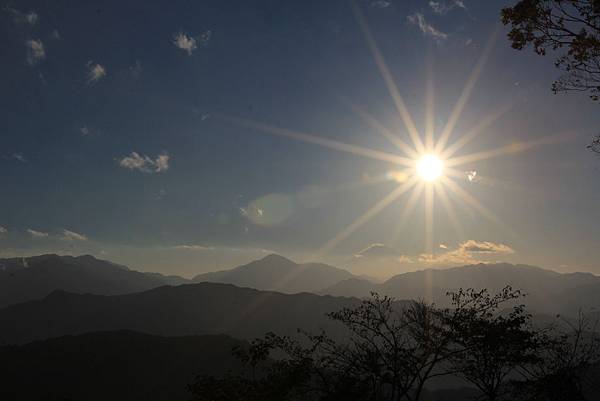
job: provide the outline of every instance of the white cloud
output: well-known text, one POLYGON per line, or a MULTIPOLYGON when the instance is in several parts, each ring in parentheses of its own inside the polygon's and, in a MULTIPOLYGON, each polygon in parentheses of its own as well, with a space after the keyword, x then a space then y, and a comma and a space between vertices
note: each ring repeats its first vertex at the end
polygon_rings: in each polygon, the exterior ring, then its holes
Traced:
POLYGON ((195 38, 188 36, 182 32, 175 35, 173 43, 180 49, 186 51, 191 57, 193 51, 197 49, 197 42, 195 38))
POLYGON ((147 156, 146 155, 142 156, 136 152, 132 152, 131 155, 124 157, 118 161, 120 166, 132 170, 136 170, 147 173, 158 173, 167 171, 169 168, 170 155, 166 154, 158 155, 154 160, 147 156))
POLYGON ((461 8, 465 11, 467 8, 462 0, 439 1, 435 1, 431 0, 433 1, 429 1, 429 5, 434 12, 438 14, 442 14, 442 15, 447 13, 453 9, 457 8, 461 8))
POLYGON ((459 248, 467 252, 472 253, 504 254, 512 254, 516 252, 510 247, 504 244, 485 241, 468 240, 460 244, 459 248))
POLYGON ((97 63, 93 63, 90 59, 86 65, 87 69, 88 69, 87 74, 88 78, 87 83, 89 84, 93 84, 97 82, 101 79, 106 76, 107 72, 105 67, 102 65, 97 63))
POLYGON ((45 52, 44 46, 41 40, 34 39, 26 41, 27 53, 27 61, 29 65, 33 66, 38 62, 44 59, 46 55, 45 52))
POLYGON ((80 128, 80 132, 83 136, 87 136, 91 135, 91 130, 86 126, 84 126, 80 128))
POLYGON ((485 241, 468 240, 461 243, 456 249, 451 250, 446 246, 444 249, 440 244, 440 247, 446 251, 438 255, 426 254, 419 255, 419 262, 431 265, 455 265, 483 263, 485 261, 478 259, 483 256, 502 255, 515 254, 514 249, 504 244, 485 241))
POLYGON ((66 230, 66 229, 62 231, 63 234, 62 239, 68 241, 86 241, 89 239, 86 235, 74 232, 75 231, 66 230))
POLYGON ((191 56, 194 51, 200 46, 207 46, 212 36, 212 31, 206 30, 196 37, 189 36, 182 32, 180 32, 174 36, 173 42, 176 47, 187 52, 191 56))
POLYGON ((29 234, 34 238, 44 238, 49 236, 49 234, 44 232, 34 230, 30 228, 29 228, 25 231, 29 234))
POLYGON ((438 41, 442 41, 448 38, 448 34, 440 31, 427 22, 423 14, 417 12, 417 13, 408 16, 407 18, 410 23, 418 27, 425 36, 429 36, 433 38, 438 41))
POLYGON ((471 182, 475 181, 477 178, 477 171, 473 170, 471 171, 466 171, 467 179, 471 182))
POLYGON ((8 231, 5 227, 1 226, 0 227, 0 236, 2 236, 2 235, 7 233, 8 231))

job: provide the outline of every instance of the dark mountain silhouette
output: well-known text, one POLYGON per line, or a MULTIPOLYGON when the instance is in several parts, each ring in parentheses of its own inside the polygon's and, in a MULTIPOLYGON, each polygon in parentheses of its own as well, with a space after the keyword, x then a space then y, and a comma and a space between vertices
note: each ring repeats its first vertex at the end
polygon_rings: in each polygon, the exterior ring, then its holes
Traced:
POLYGON ((165 276, 155 273, 147 273, 130 270, 126 267, 92 257, 88 255, 75 257, 54 255, 53 254, 24 258, 0 259, 0 307, 45 297, 53 291, 58 289, 78 293, 89 293, 105 295, 121 294, 137 292, 165 285, 176 285, 189 281, 180 277, 174 276, 165 276))
POLYGON ((141 401, 183 401, 190 398, 186 387, 197 374, 211 374, 219 376, 230 370, 234 372, 240 368, 240 363, 231 353, 233 346, 245 346, 242 342, 223 335, 208 336, 162 337, 127 331, 100 332, 76 336, 68 336, 25 345, 0 347, 0 399, 4 401, 72 400, 77 401, 102 401, 106 400, 141 401))
POLYGON ((528 265, 503 264, 485 264, 471 265, 446 269, 432 269, 406 273, 397 275, 380 284, 372 284, 366 281, 354 279, 345 280, 321 291, 321 293, 337 296, 367 297, 371 290, 401 299, 417 299, 421 298, 441 304, 448 301, 447 292, 462 288, 487 289, 491 292, 496 292, 507 285, 523 290, 527 295, 525 302, 531 310, 553 314, 558 312, 574 314, 580 308, 600 307, 600 278, 590 273, 572 273, 564 274, 528 265))
POLYGON ((335 335, 339 326, 326 318, 325 314, 357 303, 358 299, 323 296, 305 293, 291 295, 237 287, 228 284, 200 283, 172 287, 166 286, 140 293, 114 296, 84 295, 56 291, 42 300, 32 301, 0 309, 0 344, 15 344, 72 334, 112 330, 133 330, 151 334, 171 336, 209 334, 224 334, 243 339, 259 337, 270 331, 296 336, 297 327, 317 332, 322 327, 335 335))
POLYGON ((199 275, 194 278, 193 282, 215 282, 232 284, 242 287, 248 287, 263 290, 273 290, 287 293, 314 292, 333 285, 343 280, 355 277, 348 271, 324 264, 316 263, 299 264, 276 254, 271 254, 262 259, 228 270, 208 273, 199 275))

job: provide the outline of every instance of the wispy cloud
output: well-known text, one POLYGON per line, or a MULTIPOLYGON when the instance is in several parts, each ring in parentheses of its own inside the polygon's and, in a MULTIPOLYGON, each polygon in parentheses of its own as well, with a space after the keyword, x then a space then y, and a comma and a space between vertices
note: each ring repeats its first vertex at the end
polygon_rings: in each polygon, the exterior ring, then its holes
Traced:
POLYGON ((7 233, 8 233, 8 231, 5 227, 1 226, 0 227, 0 237, 7 233))
POLYGON ((388 0, 371 0, 369 4, 371 7, 378 8, 386 8, 390 6, 391 6, 392 2, 388 0))
POLYGON ((167 171, 169 168, 170 155, 166 154, 160 154, 154 159, 152 159, 146 155, 142 156, 136 152, 132 152, 129 156, 124 157, 118 160, 120 166, 131 170, 135 170, 147 173, 158 173, 167 171))
POLYGON ((45 238, 49 236, 49 234, 48 233, 35 230, 29 228, 25 231, 29 234, 34 238, 45 238))
POLYGON ((200 46, 206 46, 209 42, 212 36, 212 31, 206 30, 196 37, 190 36, 182 32, 180 32, 174 35, 173 44, 178 48, 186 52, 191 56, 196 49, 200 46))
POLYGON ((88 239, 87 235, 82 234, 72 231, 64 229, 62 232, 62 239, 68 241, 87 241, 88 239))
POLYGON ((33 39, 26 41, 27 53, 27 61, 29 65, 33 66, 38 62, 44 59, 46 55, 45 51, 44 46, 41 40, 33 39))
POLYGON ((430 8, 437 14, 445 14, 452 10, 456 8, 460 8, 466 10, 467 8, 462 0, 437 1, 430 0, 429 3, 430 8))
POLYGON ((86 65, 87 71, 87 78, 88 76, 87 83, 90 84, 94 84, 107 75, 106 68, 102 65, 98 63, 95 63, 90 60, 86 65))
POLYGON ((427 22, 423 14, 417 12, 407 17, 408 21, 412 24, 418 27, 421 32, 426 36, 428 36, 438 41, 442 41, 448 38, 448 34, 438 30, 434 26, 427 22))
POLYGON ((210 246, 198 245, 177 245, 170 248, 177 250, 181 250, 200 251, 208 251, 215 250, 215 247, 210 246))
POLYGON ((4 11, 12 15, 15 22, 21 24, 27 24, 32 26, 36 24, 38 20, 38 14, 32 10, 28 13, 22 12, 18 10, 11 7, 5 6, 4 11))
POLYGON ((23 154, 19 153, 13 153, 12 156, 12 158, 22 163, 27 163, 28 161, 26 157, 23 154))

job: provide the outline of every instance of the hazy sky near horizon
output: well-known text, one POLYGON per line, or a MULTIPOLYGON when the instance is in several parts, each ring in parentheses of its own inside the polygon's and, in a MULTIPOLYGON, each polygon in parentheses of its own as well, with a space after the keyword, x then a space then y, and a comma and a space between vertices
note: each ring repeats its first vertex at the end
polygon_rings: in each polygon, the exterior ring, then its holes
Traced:
POLYGON ((409 137, 349 1, 126 1, 122 2, 12 1, 0 3, 0 103, 0 257, 50 252, 94 255, 145 270, 186 275, 232 266, 274 251, 301 261, 315 258, 377 277, 423 267, 495 261, 532 264, 563 271, 587 270, 600 274, 597 255, 600 244, 600 159, 585 148, 600 127, 600 106, 582 94, 551 94, 550 85, 560 72, 553 67, 553 55, 542 57, 511 49, 498 15, 508 1, 441 1, 357 0, 359 5, 419 132, 425 131, 428 76, 433 78, 433 132, 439 137, 488 42, 493 46, 450 138, 450 144, 491 114, 507 106, 513 106, 457 154, 464 155, 501 147, 512 150, 458 167, 463 174, 454 181, 498 218, 496 222, 452 193, 458 231, 439 198, 433 201, 433 235, 426 246, 425 205, 421 197, 401 228, 397 228, 411 195, 407 192, 333 247, 319 253, 323 246, 399 185, 397 164, 267 133, 264 129, 232 122, 230 116, 395 155, 402 153, 362 119, 349 103, 355 104, 408 143, 409 137))

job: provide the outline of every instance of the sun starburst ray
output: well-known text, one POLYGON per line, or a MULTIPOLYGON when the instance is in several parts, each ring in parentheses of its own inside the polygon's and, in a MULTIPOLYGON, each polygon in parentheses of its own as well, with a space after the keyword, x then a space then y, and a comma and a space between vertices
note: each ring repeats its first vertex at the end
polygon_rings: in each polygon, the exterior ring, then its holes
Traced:
POLYGON ((433 251, 433 244, 434 222, 434 192, 433 185, 429 184, 431 185, 426 185, 425 192, 425 237, 426 253, 431 254, 433 251))
POLYGON ((424 189, 424 184, 421 182, 416 185, 404 207, 397 224, 392 237, 392 244, 396 244, 404 226, 412 213, 417 204, 418 199, 419 200, 424 189))
POLYGON ((455 127, 459 119, 466 104, 470 98, 473 90, 481 74, 482 69, 487 61, 495 43, 499 30, 500 29, 496 28, 487 43, 477 63, 473 69, 467 82, 458 100, 453 109, 436 145, 435 149, 436 153, 441 152, 446 146, 447 142, 455 127))
POLYGON ((417 151, 422 152, 425 150, 422 140, 411 116, 399 91, 391 73, 379 48, 373 36, 368 24, 357 3, 353 0, 351 3, 354 14, 363 33, 376 64, 386 84, 388 90, 413 143, 417 151))
POLYGON ((530 141, 519 141, 496 148, 484 151, 472 153, 467 155, 453 158, 446 160, 446 165, 449 167, 464 165, 465 164, 488 159, 500 156, 515 154, 523 152, 539 146, 553 144, 564 141, 572 137, 572 134, 561 134, 530 141))
POLYGON ((438 197, 439 197, 453 228, 459 239, 459 240, 463 240, 465 237, 463 228, 456 214, 453 203, 447 194, 444 185, 435 186, 435 189, 438 197))
POLYGON ((501 117, 509 111, 514 105, 514 103, 510 103, 494 111, 481 120, 476 126, 460 137, 453 143, 441 151, 441 158, 448 159, 492 125, 501 117))
POLYGON ((380 151, 349 144, 309 134, 278 127, 271 125, 246 119, 222 115, 218 118, 243 127, 250 128, 273 135, 285 137, 299 141, 318 145, 324 147, 365 157, 395 164, 407 166, 412 166, 414 163, 412 159, 380 151))
POLYGON ((386 127, 378 121, 371 115, 362 108, 355 104, 347 100, 343 100, 364 122, 383 136, 408 156, 412 158, 417 158, 418 154, 414 149, 386 127))
POLYGON ((467 192, 461 187, 450 179, 444 177, 443 182, 452 192, 458 196, 482 215, 482 216, 503 229, 512 236, 516 238, 516 233, 509 227, 496 215, 487 208, 482 204, 477 199, 467 192))
POLYGON ((435 120, 434 116, 435 110, 435 92, 434 69, 433 56, 429 55, 430 59, 427 65, 426 91, 425 98, 425 147, 427 152, 433 151, 434 147, 434 138, 435 120))
POLYGON ((328 241, 320 248, 315 257, 325 254, 369 221, 376 215, 403 194, 415 185, 417 180, 414 177, 398 187, 387 195, 349 225, 328 241))

